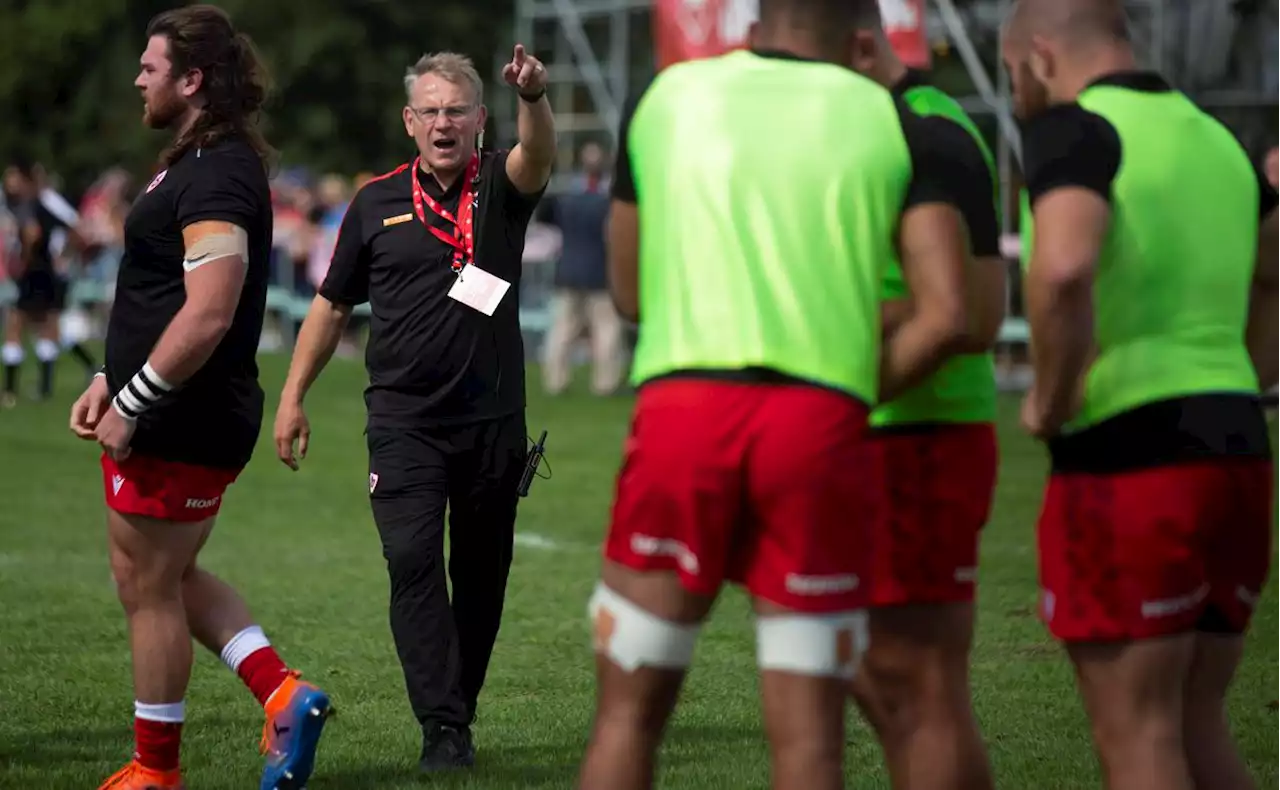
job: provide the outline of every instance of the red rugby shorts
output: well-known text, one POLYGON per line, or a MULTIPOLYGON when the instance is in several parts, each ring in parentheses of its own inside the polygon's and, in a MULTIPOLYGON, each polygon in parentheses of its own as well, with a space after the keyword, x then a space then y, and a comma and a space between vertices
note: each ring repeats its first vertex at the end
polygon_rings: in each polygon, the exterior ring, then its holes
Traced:
POLYGON ((881 507, 882 485, 867 434, 867 407, 849 396, 817 387, 672 379, 649 383, 640 390, 620 472, 605 554, 609 560, 636 571, 673 571, 690 592, 714 596, 725 580, 741 583, 752 595, 788 609, 815 614, 855 610, 866 606, 870 530, 881 507))
POLYGON ((1063 641, 1115 641, 1154 638, 1197 629, 1210 620, 1221 625, 1212 630, 1244 631, 1270 569, 1274 469, 1270 459, 1225 458, 1182 463, 1111 474, 1054 474, 1049 481, 1038 528, 1043 617, 1054 635, 1063 641))
POLYGON ((225 491, 237 478, 241 470, 217 469, 132 454, 122 462, 117 463, 104 453, 101 458, 107 507, 119 513, 177 522, 197 522, 218 514, 225 491))
POLYGON ((998 468, 997 437, 991 423, 926 426, 913 430, 877 431, 872 443, 884 471, 885 505, 875 526, 875 553, 869 585, 873 606, 970 602, 974 597, 977 573, 979 537, 991 511, 998 468))

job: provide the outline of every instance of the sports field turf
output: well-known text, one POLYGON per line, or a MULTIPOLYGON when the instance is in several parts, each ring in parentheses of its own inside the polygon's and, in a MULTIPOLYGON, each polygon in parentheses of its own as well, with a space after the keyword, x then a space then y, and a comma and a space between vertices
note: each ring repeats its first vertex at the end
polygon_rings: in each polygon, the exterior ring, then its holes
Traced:
MULTIPOLYGON (((267 427, 254 462, 232 490, 203 562, 242 590, 286 659, 331 691, 340 712, 327 731, 311 788, 396 790, 421 786, 415 772, 420 737, 408 709, 386 618, 387 580, 368 506, 361 366, 335 360, 308 400, 314 435, 311 455, 296 475, 275 460, 267 427)), ((104 555, 102 488, 95 447, 75 440, 66 430, 67 408, 79 390, 68 366, 58 401, 0 413, 0 788, 86 790, 121 764, 130 753, 132 704, 125 630, 104 555)), ((430 781, 444 788, 569 788, 584 745, 594 693, 584 609, 594 578, 630 402, 574 395, 548 401, 531 388, 530 431, 548 429, 553 480, 539 480, 522 509, 506 614, 476 727, 480 763, 470 775, 430 781)), ((1016 400, 1003 402, 1002 471, 996 511, 983 543, 978 641, 974 661, 974 695, 1001 789, 1038 790, 1100 787, 1085 724, 1067 665, 1036 619, 1034 525, 1044 470, 1043 453, 1015 430, 1016 400)), ((741 593, 728 591, 703 639, 663 756, 660 787, 738 790, 767 787, 767 767, 754 680, 753 631, 741 593)), ((191 790, 244 790, 258 787, 260 713, 246 689, 214 657, 200 652, 189 695, 184 757, 191 790)), ((1232 722, 1263 788, 1277 786, 1277 599, 1273 573, 1251 636, 1249 654, 1232 697, 1232 722)), ((850 788, 888 787, 867 728, 856 722, 849 732, 848 773, 850 788)), ((269 424, 286 360, 263 357, 269 424)))

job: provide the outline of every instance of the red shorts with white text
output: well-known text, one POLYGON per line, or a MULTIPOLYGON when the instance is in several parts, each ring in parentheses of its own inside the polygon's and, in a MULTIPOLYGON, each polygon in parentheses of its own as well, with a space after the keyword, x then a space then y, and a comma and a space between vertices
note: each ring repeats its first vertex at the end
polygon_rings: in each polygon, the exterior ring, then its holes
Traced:
POLYGON ((211 468, 132 454, 122 462, 117 463, 104 453, 101 458, 107 507, 123 515, 134 515, 175 522, 198 522, 216 515, 219 511, 225 491, 238 477, 240 470, 211 468))
POLYGON ((979 423, 896 428, 876 431, 872 444, 882 465, 887 497, 881 519, 876 522, 874 566, 869 582, 874 606, 968 602, 974 599, 980 534, 990 515, 998 467, 997 438, 992 424, 979 423))
POLYGON ((1270 568, 1274 468, 1270 459, 1222 458, 1186 462, 1117 473, 1057 473, 1050 478, 1038 527, 1043 617, 1053 635, 1064 641, 1116 641, 1153 638, 1195 630, 1240 633, 1246 628, 1270 568))
POLYGON ((605 552, 608 560, 634 570, 676 572, 687 591, 714 596, 724 581, 738 582, 756 597, 788 609, 814 614, 858 610, 869 603, 864 579, 870 558, 869 534, 881 506, 882 486, 867 434, 867 407, 849 396, 814 386, 673 379, 650 382, 640 390, 621 469, 605 552))

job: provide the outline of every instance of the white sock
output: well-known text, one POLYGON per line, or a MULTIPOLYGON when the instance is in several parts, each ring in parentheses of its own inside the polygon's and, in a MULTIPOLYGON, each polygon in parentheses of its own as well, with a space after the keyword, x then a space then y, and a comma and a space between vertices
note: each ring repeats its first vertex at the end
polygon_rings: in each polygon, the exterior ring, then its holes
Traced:
POLYGON ((42 362, 51 362, 56 361, 60 353, 60 349, 59 344, 55 341, 43 338, 38 340, 35 345, 35 351, 37 359, 42 362))
POLYGON ((232 671, 237 673, 242 663, 247 657, 261 649, 270 647, 270 643, 260 626, 253 625, 246 628, 234 636, 222 649, 220 656, 223 661, 232 671))
POLYGON ((135 701, 135 718, 164 723, 184 723, 185 711, 185 705, 184 701, 173 703, 151 704, 135 701))

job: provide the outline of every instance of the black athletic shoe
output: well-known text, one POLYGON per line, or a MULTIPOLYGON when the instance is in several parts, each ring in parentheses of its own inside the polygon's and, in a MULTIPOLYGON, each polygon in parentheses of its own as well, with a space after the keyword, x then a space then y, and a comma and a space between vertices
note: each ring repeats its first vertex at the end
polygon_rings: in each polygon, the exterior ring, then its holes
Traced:
POLYGON ((424 743, 419 767, 424 774, 473 767, 475 760, 475 750, 469 728, 459 728, 437 725, 427 725, 424 729, 424 743))

